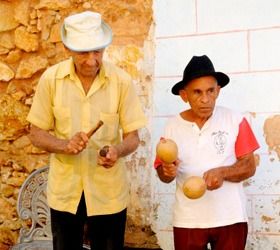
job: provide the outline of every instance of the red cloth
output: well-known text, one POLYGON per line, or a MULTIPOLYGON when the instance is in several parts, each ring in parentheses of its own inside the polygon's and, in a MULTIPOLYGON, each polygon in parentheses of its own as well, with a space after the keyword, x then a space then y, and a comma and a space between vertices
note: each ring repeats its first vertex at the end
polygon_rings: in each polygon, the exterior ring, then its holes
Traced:
POLYGON ((252 152, 259 148, 259 145, 250 126, 248 122, 244 117, 243 119, 239 126, 239 131, 235 145, 235 150, 236 156, 237 158, 252 152))
MULTIPOLYGON (((154 168, 157 169, 162 163, 162 162, 158 156, 156 154, 156 157, 154 161, 154 168)), ((162 139, 164 139, 164 137, 160 137, 160 141, 162 139)))
POLYGON ((158 156, 156 156, 154 163, 154 168, 157 169, 162 163, 162 162, 158 156))

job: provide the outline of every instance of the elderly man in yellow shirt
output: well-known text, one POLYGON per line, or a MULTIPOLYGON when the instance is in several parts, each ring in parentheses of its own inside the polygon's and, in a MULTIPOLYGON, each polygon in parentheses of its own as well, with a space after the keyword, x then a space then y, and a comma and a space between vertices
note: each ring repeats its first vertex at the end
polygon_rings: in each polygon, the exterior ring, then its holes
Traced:
POLYGON ((63 43, 71 55, 70 59, 52 66, 43 73, 38 84, 31 109, 27 119, 31 123, 30 138, 33 144, 51 153, 47 192, 48 203, 51 209, 51 223, 54 250, 82 249, 84 223, 88 224, 88 235, 92 250, 123 250, 128 192, 128 182, 123 157, 135 151, 139 144, 138 130, 146 125, 146 120, 129 75, 119 68, 108 62, 102 61, 104 50, 112 41, 112 32, 110 28, 102 19, 99 13, 87 11, 66 17, 62 26, 61 35, 63 43), (90 137, 88 132, 100 122, 104 122, 102 126, 90 137), (109 145, 107 152, 101 157, 99 151, 104 145, 109 145))

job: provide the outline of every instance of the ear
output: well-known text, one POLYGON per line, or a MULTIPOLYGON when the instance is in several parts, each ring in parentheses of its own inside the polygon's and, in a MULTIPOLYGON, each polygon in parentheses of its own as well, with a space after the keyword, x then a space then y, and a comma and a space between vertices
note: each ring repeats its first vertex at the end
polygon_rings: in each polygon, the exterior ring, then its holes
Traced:
POLYGON ((217 99, 219 95, 221 87, 220 85, 217 85, 217 89, 216 98, 217 99))
POLYGON ((69 53, 70 51, 63 43, 63 49, 65 53, 69 53))
POLYGON ((181 89, 180 91, 179 89, 179 94, 182 100, 186 103, 188 102, 188 100, 187 93, 185 89, 181 89))
POLYGON ((72 54, 71 50, 69 50, 64 44, 63 49, 64 47, 63 51, 67 56, 68 57, 72 56, 72 54))

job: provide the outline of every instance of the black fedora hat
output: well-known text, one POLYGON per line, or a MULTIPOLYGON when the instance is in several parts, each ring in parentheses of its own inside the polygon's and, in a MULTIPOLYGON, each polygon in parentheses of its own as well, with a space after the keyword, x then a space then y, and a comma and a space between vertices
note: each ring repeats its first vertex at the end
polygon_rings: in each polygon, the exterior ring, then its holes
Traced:
POLYGON ((218 85, 222 87, 223 87, 228 84, 230 80, 228 76, 225 74, 221 72, 216 72, 214 68, 213 64, 209 58, 205 55, 201 56, 193 56, 189 63, 187 65, 184 71, 182 80, 174 85, 171 90, 174 95, 179 95, 179 90, 180 90, 190 81, 196 78, 198 78, 204 76, 214 76, 217 80, 218 85))

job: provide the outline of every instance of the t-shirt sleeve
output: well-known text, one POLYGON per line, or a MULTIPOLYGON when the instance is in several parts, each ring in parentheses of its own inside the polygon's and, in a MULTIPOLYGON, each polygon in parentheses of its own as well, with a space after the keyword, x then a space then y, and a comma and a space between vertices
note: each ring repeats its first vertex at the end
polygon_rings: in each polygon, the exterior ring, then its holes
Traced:
POLYGON ((240 157, 249 153, 251 153, 255 151, 255 150, 259 148, 259 145, 251 128, 248 122, 244 117, 243 119, 239 125, 239 131, 235 145, 235 149, 236 157, 240 157))

